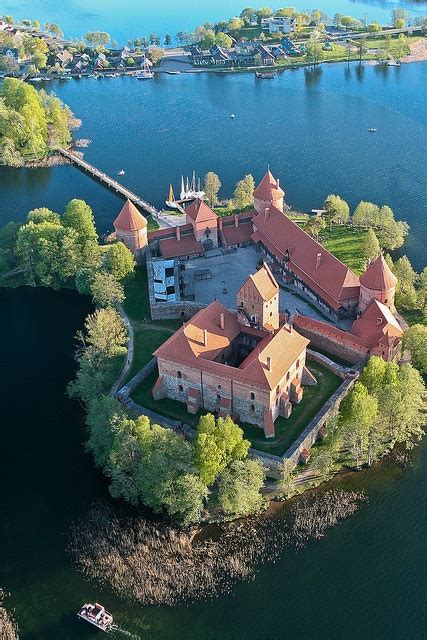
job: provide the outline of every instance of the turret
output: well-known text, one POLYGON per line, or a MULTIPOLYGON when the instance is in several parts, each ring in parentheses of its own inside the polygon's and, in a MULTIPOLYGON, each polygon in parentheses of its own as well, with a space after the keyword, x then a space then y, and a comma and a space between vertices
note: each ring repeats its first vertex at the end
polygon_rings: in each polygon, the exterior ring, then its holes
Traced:
POLYGON ((279 287, 274 277, 266 263, 264 263, 263 267, 254 274, 250 275, 237 294, 237 301, 238 319, 241 324, 252 326, 269 331, 274 330, 279 328, 279 287))
POLYGON ((273 206, 283 212, 284 208, 284 191, 280 188, 279 179, 275 179, 270 170, 268 170, 259 184, 254 191, 254 206, 257 213, 264 213, 265 209, 271 206, 273 206))
POLYGON ((147 228, 147 220, 128 199, 114 222, 114 226, 117 240, 123 242, 134 254, 138 258, 146 247, 148 243, 147 228))
POLYGON ((359 312, 363 313, 372 301, 376 300, 387 306, 393 314, 395 311, 394 301, 397 279, 387 264, 383 256, 384 255, 380 255, 370 264, 360 278, 359 312))

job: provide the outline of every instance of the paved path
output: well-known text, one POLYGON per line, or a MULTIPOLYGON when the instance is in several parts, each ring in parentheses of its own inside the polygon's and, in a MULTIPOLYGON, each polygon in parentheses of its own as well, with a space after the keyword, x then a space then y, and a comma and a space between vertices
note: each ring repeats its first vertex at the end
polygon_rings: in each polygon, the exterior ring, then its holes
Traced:
POLYGON ((116 307, 118 312, 125 323, 128 334, 128 339, 126 360, 121 372, 111 388, 110 393, 111 396, 114 396, 121 387, 128 373, 133 361, 134 351, 134 331, 131 323, 123 308, 121 304, 117 304, 116 307))

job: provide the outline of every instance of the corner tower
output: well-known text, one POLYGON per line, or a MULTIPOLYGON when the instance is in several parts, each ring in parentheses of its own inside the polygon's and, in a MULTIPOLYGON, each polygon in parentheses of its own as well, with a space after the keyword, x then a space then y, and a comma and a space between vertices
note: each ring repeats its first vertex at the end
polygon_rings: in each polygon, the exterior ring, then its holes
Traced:
POLYGON ((238 320, 240 324, 267 330, 275 330, 279 328, 279 287, 270 269, 264 261, 263 267, 259 271, 254 274, 250 275, 237 294, 237 302, 238 320))
POLYGON ((148 244, 147 229, 147 220, 128 199, 113 223, 116 234, 116 239, 122 242, 138 257, 148 244))
POLYGON ((280 188, 279 179, 275 179, 269 169, 268 170, 259 184, 255 189, 253 194, 254 196, 254 206, 257 213, 264 213, 265 209, 273 205, 273 206, 283 212, 284 208, 284 191, 280 188))
POLYGON ((359 311, 363 313, 374 299, 389 308, 392 313, 395 313, 395 309, 394 302, 397 279, 387 264, 383 255, 380 255, 370 264, 360 278, 359 311))

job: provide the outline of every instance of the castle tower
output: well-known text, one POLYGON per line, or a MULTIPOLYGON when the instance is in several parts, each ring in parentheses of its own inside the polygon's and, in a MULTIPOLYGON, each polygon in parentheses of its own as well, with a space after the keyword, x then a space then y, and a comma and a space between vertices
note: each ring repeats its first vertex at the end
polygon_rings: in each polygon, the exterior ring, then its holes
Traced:
POLYGON ((187 207, 186 212, 186 224, 192 224, 195 238, 202 243, 204 249, 207 250, 218 247, 218 218, 214 211, 208 206, 204 200, 198 198, 187 207))
POLYGON ((390 269, 382 255, 380 255, 370 264, 360 278, 359 311, 363 313, 372 301, 376 300, 389 308, 392 313, 395 313, 394 298, 397 279, 390 269))
POLYGON ((238 320, 242 324, 270 330, 279 328, 279 287, 269 267, 264 263, 262 268, 254 274, 250 275, 246 281, 239 290, 237 294, 237 302, 238 320))
POLYGON ((147 220, 128 199, 113 223, 115 230, 117 240, 122 242, 138 257, 148 244, 147 229, 147 220))
POLYGON ((276 180, 269 169, 268 170, 259 184, 254 191, 254 206, 257 213, 264 213, 265 209, 273 205, 273 206, 283 212, 284 206, 284 191, 280 188, 279 179, 276 180))

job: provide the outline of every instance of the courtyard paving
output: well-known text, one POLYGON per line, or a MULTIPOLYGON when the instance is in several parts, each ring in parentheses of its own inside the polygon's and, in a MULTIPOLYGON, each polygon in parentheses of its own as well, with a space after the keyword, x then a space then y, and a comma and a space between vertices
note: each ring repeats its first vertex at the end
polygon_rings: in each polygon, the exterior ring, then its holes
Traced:
MULTIPOLYGON (((195 281, 194 286, 195 302, 207 305, 216 299, 229 309, 234 310, 236 306, 236 298, 237 292, 249 275, 256 272, 260 256, 253 246, 249 246, 230 253, 220 253, 215 250, 216 255, 193 259, 185 263, 186 269, 210 269, 213 278, 207 280, 195 281)), ((295 294, 281 289, 279 303, 281 312, 288 311, 293 314, 297 310, 302 314, 320 320, 325 320, 325 317, 307 302, 295 294)))

